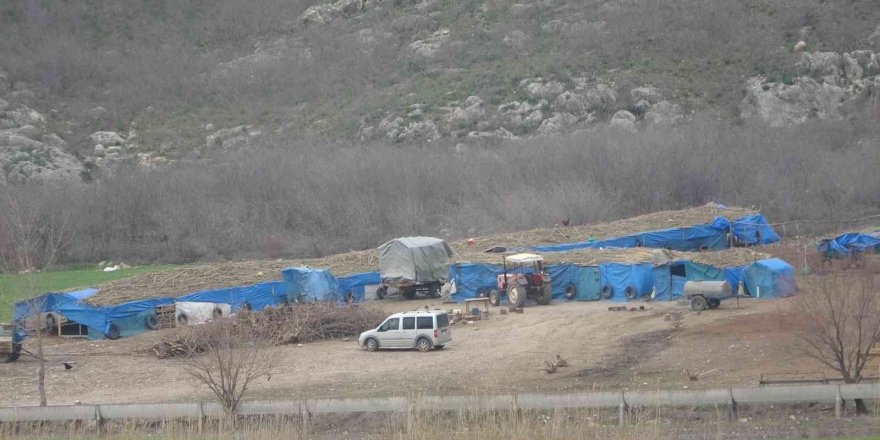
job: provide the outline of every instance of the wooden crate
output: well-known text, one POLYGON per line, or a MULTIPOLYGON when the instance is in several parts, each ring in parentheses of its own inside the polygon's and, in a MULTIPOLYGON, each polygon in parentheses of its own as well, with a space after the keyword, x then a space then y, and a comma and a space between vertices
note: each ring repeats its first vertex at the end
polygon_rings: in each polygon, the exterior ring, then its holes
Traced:
POLYGON ((171 304, 165 305, 156 306, 156 312, 159 328, 171 328, 176 326, 176 304, 171 304))

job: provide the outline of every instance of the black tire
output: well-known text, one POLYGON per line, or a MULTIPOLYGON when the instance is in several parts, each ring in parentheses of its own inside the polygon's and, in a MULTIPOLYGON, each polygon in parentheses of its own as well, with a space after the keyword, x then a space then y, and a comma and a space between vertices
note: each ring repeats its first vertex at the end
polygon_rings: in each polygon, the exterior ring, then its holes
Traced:
POLYGON ((150 330, 157 330, 159 327, 158 319, 156 315, 154 314, 150 314, 145 317, 145 327, 150 330))
POLYGON ((721 304, 721 300, 717 298, 710 298, 708 299, 707 300, 707 305, 709 309, 717 309, 720 305, 721 304))
POLYGON ((378 300, 381 300, 387 297, 387 293, 388 289, 387 286, 380 286, 376 291, 376 296, 378 300))
POLYGON ((565 286, 564 295, 566 299, 571 300, 575 299, 577 295, 577 289, 575 285, 571 283, 565 286))
POLYGON ((419 338, 416 343, 416 349, 421 352, 428 352, 432 350, 433 346, 432 342, 428 339, 423 337, 424 338, 419 338))
POLYGON ((57 325, 57 321, 54 314, 52 313, 47 313, 45 316, 45 327, 47 330, 51 330, 55 328, 57 325))
POLYGON ((185 312, 180 312, 177 317, 177 323, 180 325, 187 325, 188 323, 188 316, 185 312))
POLYGON ((223 312, 222 311, 219 307, 215 307, 213 311, 212 312, 212 318, 215 319, 219 318, 223 316, 223 312))
POLYGON ((365 341, 364 345, 365 349, 370 352, 374 352, 378 350, 379 346, 379 344, 377 340, 373 338, 369 338, 365 341))
POLYGON ((604 299, 610 299, 613 295, 613 288, 609 285, 604 285, 601 290, 601 297, 604 299))
POLYGON ((410 300, 415 299, 417 291, 417 290, 415 286, 410 286, 412 287, 407 287, 402 289, 402 295, 405 299, 410 300))
POLYGON ((551 303, 552 299, 552 284, 546 283, 541 286, 540 291, 540 295, 536 300, 539 305, 547 305, 551 303))
POLYGON ((114 340, 121 338, 121 331, 117 324, 115 323, 110 323, 108 328, 108 332, 106 334, 107 339, 114 340))
POLYGON ((439 298, 440 296, 440 288, 439 284, 438 284, 433 283, 428 286, 428 296, 431 298, 439 298))
POLYGON ((500 304, 500 294, 497 289, 494 289, 490 290, 488 295, 489 297, 490 303, 494 306, 499 306, 500 304))
POLYGON ((515 283, 511 283, 508 287, 508 298, 509 302, 517 308, 523 307, 526 303, 527 295, 524 287, 519 285, 515 283))
POLYGON ((708 305, 706 298, 702 296, 698 295, 691 298, 691 309, 694 311, 702 311, 707 309, 708 305))
POLYGON ((636 299, 638 295, 638 291, 635 286, 629 285, 625 288, 624 294, 627 299, 628 300, 634 300, 636 299))

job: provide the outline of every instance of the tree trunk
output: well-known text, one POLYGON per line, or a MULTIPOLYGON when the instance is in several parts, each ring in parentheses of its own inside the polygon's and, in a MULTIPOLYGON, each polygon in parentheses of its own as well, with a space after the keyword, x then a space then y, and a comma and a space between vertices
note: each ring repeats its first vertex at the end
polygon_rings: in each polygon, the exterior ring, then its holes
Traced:
POLYGON ((45 389, 45 360, 43 354, 42 334, 38 334, 37 341, 37 349, 39 361, 38 376, 38 389, 40 396, 40 406, 47 406, 47 401, 45 389))

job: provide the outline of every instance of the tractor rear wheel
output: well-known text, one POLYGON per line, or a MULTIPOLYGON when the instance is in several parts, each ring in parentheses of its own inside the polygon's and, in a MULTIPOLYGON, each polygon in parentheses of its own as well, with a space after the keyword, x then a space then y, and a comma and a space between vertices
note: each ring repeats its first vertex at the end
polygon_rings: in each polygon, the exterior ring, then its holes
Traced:
POLYGON ((516 307, 520 308, 524 306, 526 302, 526 295, 525 288, 512 282, 508 288, 508 298, 510 303, 516 307))
POLYGON ((552 300, 552 286, 546 283, 541 286, 540 295, 537 299, 537 303, 540 305, 548 305, 552 300))

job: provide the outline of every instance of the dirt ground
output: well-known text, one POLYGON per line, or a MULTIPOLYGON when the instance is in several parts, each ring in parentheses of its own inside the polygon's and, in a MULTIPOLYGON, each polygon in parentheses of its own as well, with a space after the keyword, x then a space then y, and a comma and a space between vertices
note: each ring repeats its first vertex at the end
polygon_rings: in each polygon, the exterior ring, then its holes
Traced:
MULTIPOLYGON (((500 308, 493 308, 489 317, 472 325, 456 324, 453 328, 454 342, 445 349, 426 353, 412 351, 365 352, 353 341, 338 340, 275 348, 280 361, 270 380, 254 384, 251 398, 377 397, 416 394, 491 394, 513 392, 552 391, 570 392, 609 388, 688 388, 756 385, 761 374, 814 373, 822 370, 790 349, 797 334, 785 321, 797 297, 785 299, 725 301, 719 309, 697 314, 678 302, 644 303, 645 311, 610 312, 607 308, 618 303, 554 301, 550 306, 528 306, 523 314, 499 315, 500 308), (551 375, 541 369, 545 360, 553 360, 558 353, 571 365, 551 375), (699 378, 691 381, 685 371, 699 378)), ((158 360, 148 348, 163 337, 163 330, 115 341, 47 340, 46 351, 51 361, 46 380, 49 404, 187 401, 210 398, 206 390, 187 375, 183 362, 175 359, 158 360), (60 361, 76 361, 75 368, 67 372, 60 361)), ((36 360, 25 355, 18 363, 0 366, 0 405, 37 405, 36 360)), ((388 300, 369 304, 388 312, 428 307, 462 307, 429 300, 405 301, 388 300)))

